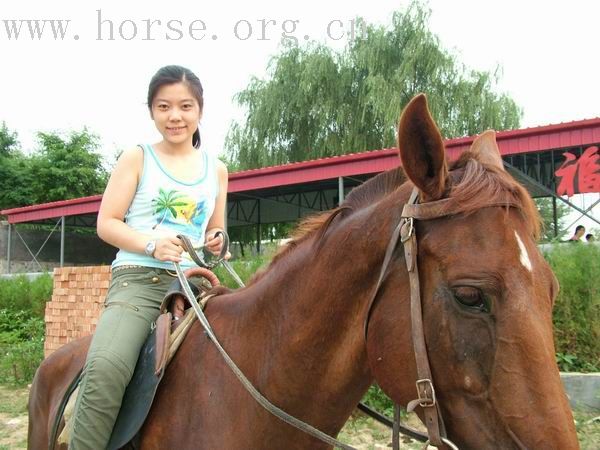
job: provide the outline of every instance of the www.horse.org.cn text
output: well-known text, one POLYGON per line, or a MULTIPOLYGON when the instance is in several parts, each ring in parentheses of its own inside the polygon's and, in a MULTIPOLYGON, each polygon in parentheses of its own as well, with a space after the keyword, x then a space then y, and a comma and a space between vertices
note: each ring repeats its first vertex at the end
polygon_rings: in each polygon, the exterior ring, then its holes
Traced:
POLYGON ((220 40, 236 40, 242 42, 278 41, 295 45, 308 40, 353 41, 363 36, 366 31, 364 22, 354 19, 321 19, 318 25, 304 26, 301 20, 278 18, 232 19, 225 23, 211 25, 210 21, 197 18, 180 19, 172 18, 129 18, 117 17, 97 9, 94 14, 95 33, 92 37, 89 26, 82 26, 87 32, 82 37, 76 30, 77 24, 75 20, 67 19, 0 19, 0 40, 15 41, 19 40, 40 41, 90 40, 101 41, 201 41, 208 42, 220 40))

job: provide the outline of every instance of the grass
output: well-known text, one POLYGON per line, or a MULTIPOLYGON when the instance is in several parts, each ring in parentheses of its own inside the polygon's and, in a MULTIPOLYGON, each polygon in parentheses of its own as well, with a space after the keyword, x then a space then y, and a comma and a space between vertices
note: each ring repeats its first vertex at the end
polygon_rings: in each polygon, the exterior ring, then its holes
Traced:
POLYGON ((27 445, 27 410, 28 388, 17 388, 0 386, 0 450, 26 449, 27 445))
POLYGON ((21 389, 0 385, 0 414, 8 414, 15 415, 27 413, 28 389, 21 389))
MULTIPOLYGON (((391 430, 355 409, 355 411, 338 436, 338 439, 353 446, 359 450, 371 450, 388 449, 391 442, 391 430)), ((419 442, 402 435, 400 435, 401 448, 408 450, 419 450, 423 448, 423 444, 419 442)), ((401 419, 403 423, 419 430, 424 431, 426 430, 413 413, 406 418, 401 419)))
POLYGON ((595 450, 600 449, 600 416, 598 412, 594 413, 584 412, 575 412, 574 416, 579 442, 580 442, 581 450, 595 450))

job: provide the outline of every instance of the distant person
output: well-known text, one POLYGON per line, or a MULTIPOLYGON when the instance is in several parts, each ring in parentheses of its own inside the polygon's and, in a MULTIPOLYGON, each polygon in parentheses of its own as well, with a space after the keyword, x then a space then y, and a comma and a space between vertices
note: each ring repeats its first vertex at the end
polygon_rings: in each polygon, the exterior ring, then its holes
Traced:
POLYGON ((586 231, 584 226, 582 225, 578 225, 575 230, 575 232, 573 236, 567 241, 570 242, 581 242, 581 238, 584 236, 585 232, 586 231))
POLYGON ((595 238, 593 234, 590 233, 586 235, 586 241, 589 243, 591 243, 595 241, 595 238))

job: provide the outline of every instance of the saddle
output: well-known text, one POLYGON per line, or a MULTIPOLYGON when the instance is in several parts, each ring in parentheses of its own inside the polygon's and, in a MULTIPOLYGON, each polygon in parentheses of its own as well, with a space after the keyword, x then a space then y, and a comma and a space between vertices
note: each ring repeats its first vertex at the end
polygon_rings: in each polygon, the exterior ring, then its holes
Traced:
MULTIPOLYGON (((179 296, 186 298, 179 280, 175 278, 161 304, 161 314, 156 321, 152 330, 142 348, 131 380, 124 394, 122 404, 108 446, 108 450, 114 450, 125 447, 134 449, 139 448, 139 432, 147 416, 166 367, 173 357, 186 335, 196 317, 192 308, 187 309, 183 318, 177 321, 172 321, 172 315, 169 311, 174 300, 179 296)), ((54 444, 68 444, 73 426, 73 413, 83 370, 83 366, 69 386, 61 403, 54 422, 53 432, 50 441, 50 449, 54 450, 54 444)), ((203 310, 210 298, 219 293, 206 294, 208 287, 203 285, 199 288, 191 283, 190 285, 203 310)))

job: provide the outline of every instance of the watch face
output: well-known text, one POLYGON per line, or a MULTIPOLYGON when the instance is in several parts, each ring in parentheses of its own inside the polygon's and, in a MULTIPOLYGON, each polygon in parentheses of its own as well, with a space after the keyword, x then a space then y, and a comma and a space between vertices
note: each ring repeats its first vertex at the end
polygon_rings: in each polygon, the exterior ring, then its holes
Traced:
POLYGON ((148 256, 152 256, 154 252, 156 246, 156 242, 154 241, 150 241, 146 246, 145 252, 148 256))

